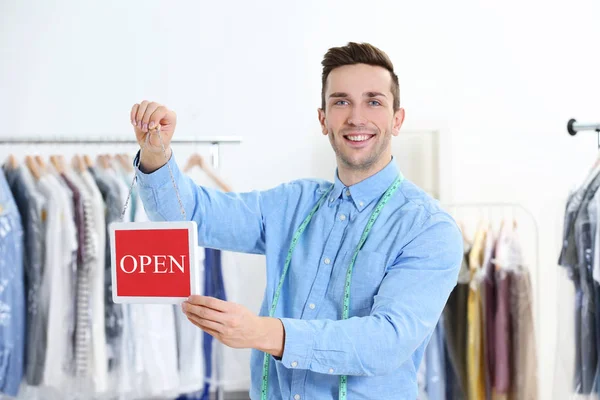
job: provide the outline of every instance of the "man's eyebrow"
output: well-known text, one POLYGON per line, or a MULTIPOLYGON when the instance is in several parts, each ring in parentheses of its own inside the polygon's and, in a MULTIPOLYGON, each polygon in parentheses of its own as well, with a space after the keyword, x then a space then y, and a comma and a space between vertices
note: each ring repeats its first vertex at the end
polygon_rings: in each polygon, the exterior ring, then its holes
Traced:
MULTIPOLYGON (((384 93, 378 92, 365 92, 363 96, 366 97, 375 97, 379 96, 383 97, 387 97, 384 93)), ((329 95, 329 99, 330 98, 350 97, 347 93, 343 92, 334 92, 329 95)))
POLYGON ((376 97, 378 96, 387 97, 386 95, 380 92, 366 92, 365 95, 365 97, 376 97))
POLYGON ((334 92, 329 95, 329 98, 348 97, 348 94, 343 92, 334 92))

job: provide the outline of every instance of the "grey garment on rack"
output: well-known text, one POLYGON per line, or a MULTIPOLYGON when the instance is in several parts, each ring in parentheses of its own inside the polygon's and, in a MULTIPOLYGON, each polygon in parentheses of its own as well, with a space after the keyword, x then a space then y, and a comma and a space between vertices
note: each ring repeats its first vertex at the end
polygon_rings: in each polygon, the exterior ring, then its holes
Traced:
POLYGON ((510 302, 511 318, 512 354, 511 382, 512 400, 538 400, 537 379, 537 357, 533 311, 533 300, 530 274, 527 268, 520 266, 512 275, 512 280, 510 302))
POLYGON ((592 269, 593 261, 591 256, 593 252, 592 223, 589 218, 586 206, 577 218, 575 226, 575 234, 578 245, 578 265, 579 289, 581 293, 580 318, 580 330, 581 374, 580 393, 590 394, 594 387, 598 357, 596 318, 598 300, 594 288, 594 282, 592 274, 592 269))
POLYGON ((6 176, 22 219, 24 232, 24 265, 27 312, 26 329, 27 334, 25 352, 25 378, 28 385, 36 386, 41 383, 43 375, 43 366, 45 362, 46 336, 46 328, 45 319, 40 310, 40 290, 42 281, 45 252, 45 238, 42 212, 44 208, 45 198, 36 190, 33 178, 25 166, 21 166, 16 169, 5 168, 6 176))
POLYGON ((565 211, 563 238, 563 246, 559 259, 559 265, 565 267, 575 286, 575 342, 576 347, 575 356, 575 372, 573 385, 576 392, 585 394, 589 394, 594 386, 597 366, 598 354, 596 320, 596 307, 597 303, 593 280, 593 260, 592 260, 595 226, 597 219, 597 212, 590 214, 588 207, 596 195, 600 186, 600 173, 587 179, 587 183, 569 197, 565 211))
MULTIPOLYGON (((114 370, 119 364, 121 343, 123 332, 123 312, 122 305, 112 302, 112 283, 110 241, 106 239, 105 246, 105 314, 107 349, 107 354, 109 361, 109 370, 114 370)), ((94 168, 90 166, 89 170, 94 178, 99 189, 102 195, 107 208, 106 216, 107 236, 108 238, 108 225, 112 222, 119 220, 123 205, 118 193, 110 182, 98 171, 94 168)))

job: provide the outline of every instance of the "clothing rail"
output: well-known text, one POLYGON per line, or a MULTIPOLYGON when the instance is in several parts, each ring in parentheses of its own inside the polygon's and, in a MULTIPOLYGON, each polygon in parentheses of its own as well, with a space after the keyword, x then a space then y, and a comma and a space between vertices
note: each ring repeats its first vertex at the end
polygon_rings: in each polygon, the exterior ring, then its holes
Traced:
MULTIPOLYGON (((112 138, 108 137, 84 138, 62 137, 18 137, 16 138, 0 138, 0 145, 20 145, 43 144, 71 144, 78 145, 83 144, 87 145, 118 144, 137 144, 138 142, 133 138, 112 138)), ((218 169, 220 162, 220 144, 238 144, 242 142, 242 138, 238 136, 207 136, 205 137, 177 137, 172 139, 171 143, 176 144, 210 144, 211 164, 214 169, 218 169)))
POLYGON ((442 207, 452 214, 452 210, 466 209, 475 210, 482 215, 484 210, 490 213, 493 210, 501 210, 503 215, 507 209, 510 209, 513 219, 515 219, 515 210, 521 210, 524 214, 528 216, 531 221, 534 232, 534 247, 535 261, 534 266, 536 283, 535 286, 535 309, 537 326, 539 327, 539 323, 541 315, 541 292, 540 288, 541 284, 540 280, 541 276, 540 272, 539 243, 539 227, 536 219, 531 211, 519 203, 501 202, 492 202, 488 203, 484 202, 480 203, 476 202, 470 203, 445 203, 441 202, 442 207))
POLYGON ((588 130, 595 131, 599 133, 600 133, 600 123, 590 124, 576 123, 578 122, 574 119, 570 119, 567 124, 567 130, 569 134, 573 136, 577 134, 578 132, 583 131, 590 131, 588 130))

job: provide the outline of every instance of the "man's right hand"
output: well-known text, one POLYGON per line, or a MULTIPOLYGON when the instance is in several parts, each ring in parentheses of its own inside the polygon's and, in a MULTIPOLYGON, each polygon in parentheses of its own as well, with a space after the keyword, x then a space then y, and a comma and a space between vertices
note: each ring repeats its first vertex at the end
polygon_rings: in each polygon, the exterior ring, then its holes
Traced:
POLYGON ((176 116, 175 112, 158 103, 154 102, 143 101, 139 104, 135 104, 131 109, 130 118, 140 147, 144 146, 148 135, 150 135, 147 146, 142 150, 140 161, 140 168, 143 172, 148 173, 155 171, 164 165, 171 156, 171 152, 170 143, 173 136, 176 124, 176 116), (158 136, 155 129, 160 126, 160 136, 164 145, 166 153, 166 159, 158 136))

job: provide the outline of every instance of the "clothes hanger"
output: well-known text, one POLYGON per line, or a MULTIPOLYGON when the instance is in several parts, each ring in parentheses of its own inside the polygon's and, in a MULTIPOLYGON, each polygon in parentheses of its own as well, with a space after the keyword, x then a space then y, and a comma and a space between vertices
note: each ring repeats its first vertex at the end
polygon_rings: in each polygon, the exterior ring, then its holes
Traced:
POLYGON ((72 163, 71 163, 74 169, 80 173, 83 173, 85 169, 85 166, 81 156, 77 155, 74 155, 72 159, 72 163))
POLYGON ((13 154, 10 154, 5 164, 6 165, 10 168, 13 169, 17 169, 18 167, 18 162, 16 158, 13 154))
POLYGON ((87 155, 84 155, 83 158, 84 163, 85 161, 85 165, 87 168, 91 168, 93 165, 91 158, 87 155))
POLYGON ((34 159, 33 157, 29 155, 25 157, 25 164, 28 168, 31 173, 36 180, 39 181, 41 176, 40 170, 38 164, 34 159))
POLYGON ((133 166, 132 166, 128 155, 124 154, 117 154, 115 157, 119 162, 124 170, 130 173, 134 171, 134 170, 133 166))
POLYGON ((201 169, 203 169, 204 161, 202 157, 197 153, 194 153, 189 157, 187 162, 183 170, 185 172, 183 173, 188 173, 193 167, 197 166, 201 169))
POLYGON ((108 160, 107 155, 98 155, 97 159, 97 163, 101 166, 102 169, 106 170, 110 169, 110 165, 108 160))
POLYGON ((36 155, 34 158, 37 163, 39 170, 42 176, 48 172, 48 170, 46 163, 40 155, 36 155))
POLYGON ((232 188, 221 179, 206 163, 203 157, 196 153, 189 157, 188 161, 184 169, 185 173, 189 172, 194 166, 198 166, 211 180, 216 183, 219 188, 225 192, 231 192, 232 188))
POLYGON ((50 162, 54 167, 57 172, 62 175, 65 172, 63 166, 60 161, 59 157, 56 155, 51 155, 50 158, 50 162))

